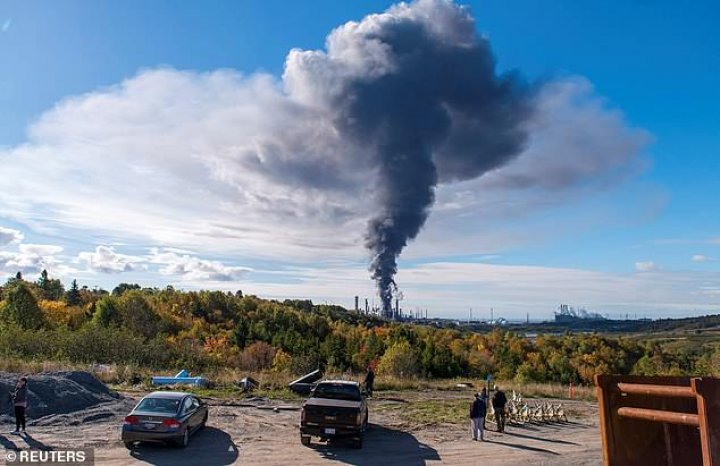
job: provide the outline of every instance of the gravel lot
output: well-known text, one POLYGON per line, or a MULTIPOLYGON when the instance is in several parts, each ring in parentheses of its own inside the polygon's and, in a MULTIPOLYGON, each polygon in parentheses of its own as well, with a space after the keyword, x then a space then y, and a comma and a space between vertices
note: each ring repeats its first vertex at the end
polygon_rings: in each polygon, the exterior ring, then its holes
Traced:
POLYGON ((445 399, 449 403, 472 399, 470 393, 444 392, 396 392, 391 395, 380 393, 370 403, 370 425, 361 451, 341 441, 325 444, 314 439, 310 448, 300 445, 298 428, 299 418, 299 402, 230 400, 211 400, 210 418, 207 429, 195 435, 186 450, 150 444, 142 444, 133 452, 126 451, 119 439, 119 430, 122 419, 140 395, 127 393, 119 400, 103 403, 81 411, 31 422, 26 437, 9 434, 13 426, 7 423, 0 425, 0 447, 7 449, 45 448, 50 449, 95 447, 96 465, 152 464, 157 465, 187 464, 191 457, 193 463, 207 466, 237 464, 272 465, 284 464, 309 465, 337 463, 363 465, 400 464, 414 465, 439 464, 525 465, 534 464, 571 465, 601 465, 601 443, 597 420, 597 405, 589 402, 565 402, 566 411, 570 414, 570 422, 511 426, 502 434, 493 431, 494 426, 489 424, 485 442, 470 441, 469 422, 463 418, 451 423, 416 423, 404 416, 412 405, 432 398, 441 406, 445 399), (273 405, 289 409, 262 409, 273 405))

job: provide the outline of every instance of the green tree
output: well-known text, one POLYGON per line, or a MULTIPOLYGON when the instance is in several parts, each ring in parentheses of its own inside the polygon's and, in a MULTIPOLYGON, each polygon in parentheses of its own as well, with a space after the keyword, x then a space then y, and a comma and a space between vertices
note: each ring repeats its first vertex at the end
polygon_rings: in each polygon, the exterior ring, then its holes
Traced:
POLYGON ((417 376, 419 372, 419 364, 414 350, 407 341, 400 341, 389 347, 380 360, 378 367, 378 373, 385 374, 401 377, 417 376))
POLYGON ((122 324, 124 326, 135 334, 150 338, 156 335, 160 328, 160 318, 152 308, 141 291, 133 290, 124 293, 120 299, 119 304, 119 308, 122 324))
POLYGON ((76 306, 81 304, 81 300, 80 291, 76 280, 75 279, 72 281, 71 288, 67 292, 65 296, 66 302, 68 306, 76 306))
POLYGON ((36 299, 26 284, 22 281, 17 281, 10 285, 6 293, 6 298, 0 310, 0 316, 2 316, 2 322, 17 325, 22 328, 34 330, 44 326, 44 317, 39 307, 36 299))
POLYGON ((43 289, 45 284, 46 284, 49 279, 48 273, 46 269, 43 269, 37 283, 40 288, 43 289))
POLYGON ((136 284, 121 283, 112 290, 112 295, 115 296, 119 296, 123 295, 126 291, 135 290, 139 290, 141 289, 140 285, 136 284))
POLYGON ((103 327, 107 327, 121 322, 121 316, 116 299, 110 296, 105 296, 98 301, 95 305, 95 311, 92 318, 92 322, 103 327))
POLYGON ((43 299, 56 301, 61 299, 65 292, 63 284, 60 280, 49 278, 47 270, 43 270, 40 277, 37 282, 38 287, 40 288, 43 299))

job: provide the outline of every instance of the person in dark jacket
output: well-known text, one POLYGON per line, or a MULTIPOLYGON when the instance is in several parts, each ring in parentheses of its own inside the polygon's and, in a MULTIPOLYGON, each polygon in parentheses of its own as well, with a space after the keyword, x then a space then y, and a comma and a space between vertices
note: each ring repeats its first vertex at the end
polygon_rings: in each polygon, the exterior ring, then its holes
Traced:
POLYGON ((482 395, 476 393, 475 398, 470 407, 471 431, 473 440, 477 440, 484 441, 484 429, 483 422, 487 412, 487 408, 486 401, 480 396, 482 395))
POLYGON ((496 390, 492 398, 492 404, 497 424, 498 432, 504 432, 505 422, 505 408, 507 403, 507 399, 503 391, 496 387, 496 390))
POLYGON ((373 386, 374 382, 375 375, 371 365, 370 367, 370 364, 367 368, 367 372, 365 376, 364 383, 365 389, 369 397, 372 397, 373 386))
POLYGON ((14 433, 26 432, 26 424, 25 413, 27 406, 27 381, 26 377, 21 377, 18 381, 15 389, 11 396, 14 407, 14 411, 16 420, 16 429, 12 432, 14 433))
POLYGON ((487 413, 488 399, 487 388, 482 388, 482 390, 480 394, 480 398, 484 404, 486 413, 485 414, 482 419, 482 425, 483 431, 485 428, 486 415, 487 413))

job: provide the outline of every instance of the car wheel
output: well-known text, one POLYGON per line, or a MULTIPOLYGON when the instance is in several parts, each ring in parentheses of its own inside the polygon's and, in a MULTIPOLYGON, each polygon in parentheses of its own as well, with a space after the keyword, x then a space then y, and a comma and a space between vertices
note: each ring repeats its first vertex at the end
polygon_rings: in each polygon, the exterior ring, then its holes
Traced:
POLYGON ((361 449, 363 444, 363 440, 362 436, 361 436, 354 439, 353 445, 355 449, 361 449))
POLYGON ((176 441, 176 446, 180 448, 184 448, 188 446, 189 440, 189 430, 187 427, 184 431, 183 435, 176 441))
POLYGON ((363 426, 363 430, 367 430, 369 423, 369 414, 367 410, 366 411, 365 416, 365 420, 363 426))
POLYGON ((311 436, 305 435, 301 435, 301 444, 305 446, 310 446, 311 442, 311 436))
POLYGON ((199 427, 199 430, 205 429, 208 418, 208 413, 206 412, 201 423, 199 427))
POLYGON ((135 445, 135 442, 131 442, 125 441, 124 443, 123 441, 125 448, 127 448, 129 450, 133 450, 135 445))

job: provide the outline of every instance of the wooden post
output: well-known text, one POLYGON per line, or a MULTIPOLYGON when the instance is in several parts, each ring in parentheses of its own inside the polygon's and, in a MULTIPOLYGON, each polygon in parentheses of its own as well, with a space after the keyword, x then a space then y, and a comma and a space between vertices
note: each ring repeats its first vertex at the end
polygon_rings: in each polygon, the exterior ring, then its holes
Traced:
POLYGON ((603 454, 603 464, 606 466, 612 466, 614 446, 613 437, 610 408, 608 404, 609 400, 609 395, 607 392, 607 385, 608 375, 595 374, 595 381, 599 408, 601 435, 603 454))
POLYGON ((699 419, 702 453, 704 466, 716 466, 720 465, 720 379, 708 378, 693 378, 691 382, 693 391, 697 394, 698 415, 699 419))

